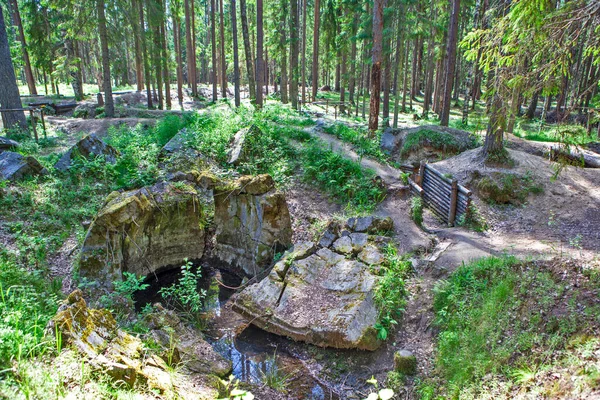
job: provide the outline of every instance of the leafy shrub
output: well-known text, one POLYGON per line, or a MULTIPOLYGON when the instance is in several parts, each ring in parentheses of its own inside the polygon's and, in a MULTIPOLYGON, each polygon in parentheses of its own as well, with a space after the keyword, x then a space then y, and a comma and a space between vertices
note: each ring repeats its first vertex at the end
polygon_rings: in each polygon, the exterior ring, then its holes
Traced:
POLYGON ((381 150, 379 145, 380 141, 381 133, 378 131, 376 137, 371 138, 367 130, 359 128, 352 128, 344 123, 339 122, 324 128, 325 132, 333 135, 346 142, 353 144, 359 154, 370 156, 378 160, 387 161, 387 157, 381 150))
POLYGON ((382 340, 386 340, 393 325, 397 325, 397 320, 402 314, 406 301, 405 281, 412 269, 412 265, 410 261, 398 254, 397 249, 391 242, 385 249, 385 261, 379 272, 380 278, 377 283, 373 297, 378 310, 378 321, 375 327, 378 333, 378 338, 382 340))
POLYGON ((196 272, 192 271, 193 265, 191 262, 187 261, 181 268, 181 275, 178 281, 170 286, 161 288, 158 292, 166 302, 168 306, 177 310, 187 319, 193 322, 199 322, 198 315, 202 309, 203 301, 206 295, 206 290, 198 288, 198 284, 201 277, 201 271, 200 267, 196 272))

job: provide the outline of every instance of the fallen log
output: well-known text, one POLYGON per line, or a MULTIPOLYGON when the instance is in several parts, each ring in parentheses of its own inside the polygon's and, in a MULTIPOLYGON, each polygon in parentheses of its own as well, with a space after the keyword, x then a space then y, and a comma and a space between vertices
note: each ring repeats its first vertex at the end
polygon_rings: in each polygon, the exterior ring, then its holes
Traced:
POLYGON ((575 165, 580 166, 586 168, 600 168, 600 155, 594 153, 586 150, 575 149, 561 148, 554 146, 550 147, 550 159, 554 161, 558 160, 562 157, 571 162, 575 165))

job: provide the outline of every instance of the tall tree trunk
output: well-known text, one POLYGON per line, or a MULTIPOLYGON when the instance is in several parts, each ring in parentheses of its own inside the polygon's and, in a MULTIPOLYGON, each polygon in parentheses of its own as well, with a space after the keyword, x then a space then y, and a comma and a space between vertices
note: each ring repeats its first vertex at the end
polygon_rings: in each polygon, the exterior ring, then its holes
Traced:
POLYGON ((306 104, 306 30, 307 22, 306 24, 307 14, 307 0, 302 0, 303 15, 302 24, 302 56, 301 67, 302 71, 301 75, 302 85, 302 105, 306 104))
POLYGON ((405 113, 406 111, 406 103, 408 88, 408 70, 410 50, 410 46, 409 45, 410 41, 406 39, 405 52, 404 66, 403 75, 403 84, 402 107, 402 112, 405 113))
POLYGON ((290 0, 290 47, 291 51, 290 62, 291 71, 290 88, 290 93, 292 108, 298 109, 298 83, 299 75, 298 67, 299 45, 299 25, 298 4, 298 0, 290 0))
POLYGON ((110 118, 114 117, 114 104, 112 96, 112 90, 110 68, 110 64, 108 42, 108 38, 105 13, 104 6, 105 8, 104 0, 96 0, 98 23, 98 27, 101 47, 102 59, 103 81, 103 87, 105 95, 104 98, 105 103, 104 110, 106 117, 110 118))
POLYGON ((540 91, 539 90, 533 93, 528 109, 525 115, 526 119, 532 119, 535 117, 535 113, 537 108, 540 91))
POLYGON ((231 0, 231 11, 230 9, 232 28, 233 43, 234 69, 234 96, 235 106, 238 107, 240 106, 240 79, 239 64, 238 43, 238 39, 236 11, 236 4, 235 0, 231 0))
MULTIPOLYGON (((4 17, 2 8, 0 5, 0 82, 3 82, 0 86, 0 109, 21 109, 22 105, 11 57, 4 17)), ((4 128, 11 128, 15 127, 27 130, 27 123, 25 115, 23 111, 13 112, 1 113, 4 128)))
POLYGON ((256 7, 256 19, 257 35, 256 48, 257 52, 256 63, 256 82, 257 86, 256 97, 256 105, 260 110, 263 106, 263 86, 265 70, 263 56, 264 29, 263 20, 263 0, 257 0, 256 7))
POLYGON ((287 0, 283 0, 281 3, 281 7, 280 32, 280 45, 279 43, 281 54, 281 100, 283 104, 287 104, 289 100, 288 97, 288 75, 287 52, 286 21, 287 23, 287 0))
POLYGON ((161 32, 161 40, 163 68, 163 77, 165 89, 165 99, 166 107, 169 111, 172 106, 171 98, 170 85, 169 53, 168 52, 167 42, 166 21, 166 2, 163 2, 162 5, 161 22, 160 26, 161 32))
POLYGON ((148 109, 153 109, 153 103, 151 87, 151 78, 149 62, 147 47, 147 41, 145 29, 144 16, 144 9, 143 0, 139 0, 138 3, 141 39, 142 53, 143 57, 145 78, 147 101, 147 105, 148 109))
POLYGON ((221 82, 222 92, 222 97, 227 99, 227 65, 225 51, 225 46, 224 23, 224 17, 223 0, 219 0, 220 2, 220 41, 221 63, 221 75, 222 84, 221 82))
POLYGON ((18 6, 17 0, 10 0, 11 8, 13 15, 13 20, 17 27, 18 38, 21 44, 26 79, 29 91, 31 95, 37 95, 37 91, 34 76, 32 71, 31 64, 27 48, 25 36, 23 27, 18 6))
POLYGON ((354 104, 355 89, 356 83, 356 67, 357 45, 357 40, 356 36, 358 28, 359 16, 358 12, 353 12, 353 19, 351 33, 350 69, 350 75, 348 84, 349 96, 349 103, 354 104))
POLYGON ((398 82, 400 66, 403 65, 404 51, 404 31, 402 28, 404 13, 402 6, 399 10, 398 22, 397 31, 395 60, 393 84, 394 107, 393 122, 393 128, 395 129, 398 127, 399 99, 398 82))
POLYGON ((246 0, 240 0, 240 7, 242 30, 242 34, 244 43, 245 57, 246 66, 248 78, 249 93, 252 104, 256 102, 256 90, 255 73, 251 46, 249 32, 247 15, 246 0))
MULTIPOLYGON (((143 91, 143 67, 142 52, 140 28, 139 22, 140 22, 138 18, 133 18, 132 24, 133 26, 134 43, 135 53, 135 63, 136 81, 137 91, 139 92, 143 91)), ((131 7, 137 15, 139 9, 138 2, 139 0, 131 0, 131 7)))
POLYGON ((186 29, 186 47, 187 69, 187 77, 188 83, 191 87, 192 91, 192 97, 196 97, 198 94, 197 90, 196 71, 195 48, 193 44, 192 35, 192 27, 193 9, 190 9, 190 0, 184 0, 185 25, 186 29))
POLYGON ((319 44, 320 14, 320 0, 315 0, 314 9, 314 18, 313 41, 313 53, 312 76, 312 100, 315 102, 318 88, 318 70, 319 44))
MULTIPOLYGON (((419 38, 414 38, 414 44, 412 58, 411 81, 411 89, 410 98, 415 100, 418 90, 418 86, 417 82, 418 78, 418 56, 419 38)), ((411 108, 412 110, 412 105, 411 108)))
POLYGON ((183 105, 183 66, 181 42, 181 33, 180 20, 178 14, 178 9, 172 11, 172 18, 173 28, 174 44, 176 57, 177 67, 177 91, 178 101, 181 106, 183 105))
POLYGON ((211 0, 210 14, 211 24, 211 38, 212 74, 211 78, 212 84, 212 101, 216 102, 218 97, 217 80, 217 67, 218 69, 217 60, 217 45, 216 41, 215 12, 215 0, 211 0))
POLYGON ((489 119, 483 150, 484 155, 487 156, 497 154, 503 150, 503 133, 505 129, 506 119, 500 96, 496 93, 492 99, 489 119))
POLYGON ((458 23, 460 11, 460 0, 452 0, 452 11, 450 19, 450 23, 448 36, 447 53, 446 77, 445 81, 442 111, 440 118, 440 124, 443 126, 448 126, 449 122, 450 109, 451 105, 451 99, 456 61, 456 56, 458 36, 458 23))
POLYGON ((71 85, 73 89, 76 102, 83 100, 83 80, 81 70, 81 61, 77 49, 77 40, 70 38, 66 38, 65 41, 66 54, 67 54, 68 71, 71 78, 71 85))
POLYGON ((375 133, 378 128, 381 88, 381 76, 383 29, 383 12, 385 0, 374 0, 373 15, 373 42, 372 59, 371 82, 371 91, 369 115, 369 129, 372 137, 375 133))

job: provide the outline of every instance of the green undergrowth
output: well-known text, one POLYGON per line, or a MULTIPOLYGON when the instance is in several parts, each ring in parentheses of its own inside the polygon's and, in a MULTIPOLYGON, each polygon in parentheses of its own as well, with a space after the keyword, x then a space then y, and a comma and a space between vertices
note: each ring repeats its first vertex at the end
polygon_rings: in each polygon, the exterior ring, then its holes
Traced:
POLYGON ((494 381, 505 386, 508 391, 518 389, 523 384, 522 377, 524 371, 536 371, 551 368, 560 361, 555 356, 570 349, 575 340, 587 342, 600 325, 600 310, 595 297, 588 291, 596 286, 593 280, 579 279, 579 288, 569 284, 569 279, 579 276, 579 268, 569 261, 557 260, 545 263, 522 262, 512 257, 490 257, 477 260, 459 268, 435 288, 434 308, 436 317, 435 324, 438 329, 435 371, 421 387, 422 398, 478 398, 486 394, 482 380, 494 381))
POLYGON ((0 380, 12 373, 11 367, 12 363, 38 356, 52 351, 54 344, 44 339, 44 331, 47 323, 53 317, 57 310, 60 290, 60 282, 53 281, 49 282, 45 279, 40 271, 26 269, 19 266, 15 255, 5 251, 0 251, 0 380))
POLYGON ((589 135, 585 127, 577 124, 552 125, 542 124, 542 129, 540 129, 540 122, 535 120, 521 120, 514 129, 514 135, 524 139, 543 142, 559 142, 571 145, 585 145, 585 144, 598 141, 597 131, 594 128, 589 135))
POLYGON ((367 130, 358 127, 354 128, 348 126, 347 124, 339 122, 326 127, 324 130, 328 133, 335 136, 341 140, 352 144, 361 156, 368 156, 383 162, 387 162, 388 158, 381 150, 379 145, 381 138, 381 134, 378 130, 375 137, 371 138, 367 130))
POLYGON ((473 180, 474 186, 482 199, 487 202, 493 204, 507 204, 520 205, 525 202, 530 194, 541 194, 544 190, 543 186, 537 181, 529 171, 525 175, 520 175, 509 173, 494 173, 484 176, 475 171, 473 174, 473 180))
POLYGON ((3 227, 14 237, 16 246, 24 256, 20 261, 23 265, 43 268, 46 264, 46 255, 55 251, 74 233, 81 242, 85 233, 81 223, 92 219, 108 194, 114 190, 135 188, 155 183, 159 175, 158 162, 158 151, 186 123, 178 117, 167 117, 159 122, 154 128, 144 128, 140 125, 134 128, 112 128, 109 132, 106 141, 115 147, 121 153, 115 165, 108 163, 101 157, 88 160, 81 158, 73 160, 71 168, 65 173, 54 170, 53 166, 61 154, 40 155, 48 150, 32 141, 25 142, 24 148, 27 154, 37 157, 50 173, 46 176, 29 178, 12 185, 3 182, 4 188, 0 192, 0 216, 4 221, 3 227), (22 219, 26 214, 27 220, 22 219))
POLYGON ((476 143, 474 139, 471 139, 469 143, 462 143, 451 134, 439 132, 427 129, 422 129, 415 132, 409 133, 404 140, 401 151, 401 157, 407 157, 411 152, 416 151, 425 146, 429 146, 441 151, 446 154, 456 154, 466 149, 474 147, 476 143))
POLYGON ((360 213, 370 213, 385 196, 385 189, 375 182, 375 173, 371 170, 365 169, 358 163, 326 148, 322 142, 313 141, 304 148, 302 161, 304 172, 304 179, 309 182, 314 182, 339 202, 348 205, 348 210, 360 213))
POLYGON ((404 310, 406 304, 407 292, 405 288, 405 282, 412 270, 412 264, 408 259, 406 255, 399 255, 396 246, 390 243, 385 249, 385 260, 381 268, 373 271, 381 277, 377 282, 373 297, 378 310, 378 320, 375 327, 377 331, 379 339, 384 340, 388 338, 390 332, 398 322, 404 310))

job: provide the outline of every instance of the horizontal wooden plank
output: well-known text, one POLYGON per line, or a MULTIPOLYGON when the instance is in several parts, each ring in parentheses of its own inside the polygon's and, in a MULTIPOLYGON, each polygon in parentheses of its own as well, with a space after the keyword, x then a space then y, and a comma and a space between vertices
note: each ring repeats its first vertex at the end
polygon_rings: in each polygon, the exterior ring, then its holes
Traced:
POLYGON ((443 174, 428 164, 427 165, 426 163, 425 168, 428 172, 431 172, 444 181, 449 184, 451 184, 451 180, 443 175, 443 174))
POLYGON ((446 186, 443 186, 436 182, 436 181, 432 180, 428 177, 425 177, 427 178, 423 180, 423 185, 427 184, 432 190, 435 190, 446 195, 450 198, 451 193, 452 193, 450 188, 446 186))
POLYGON ((437 175, 429 173, 426 173, 425 175, 425 179, 429 179, 435 182, 436 182, 437 185, 448 188, 448 190, 451 190, 452 186, 453 185, 449 184, 445 181, 437 176, 437 175))

